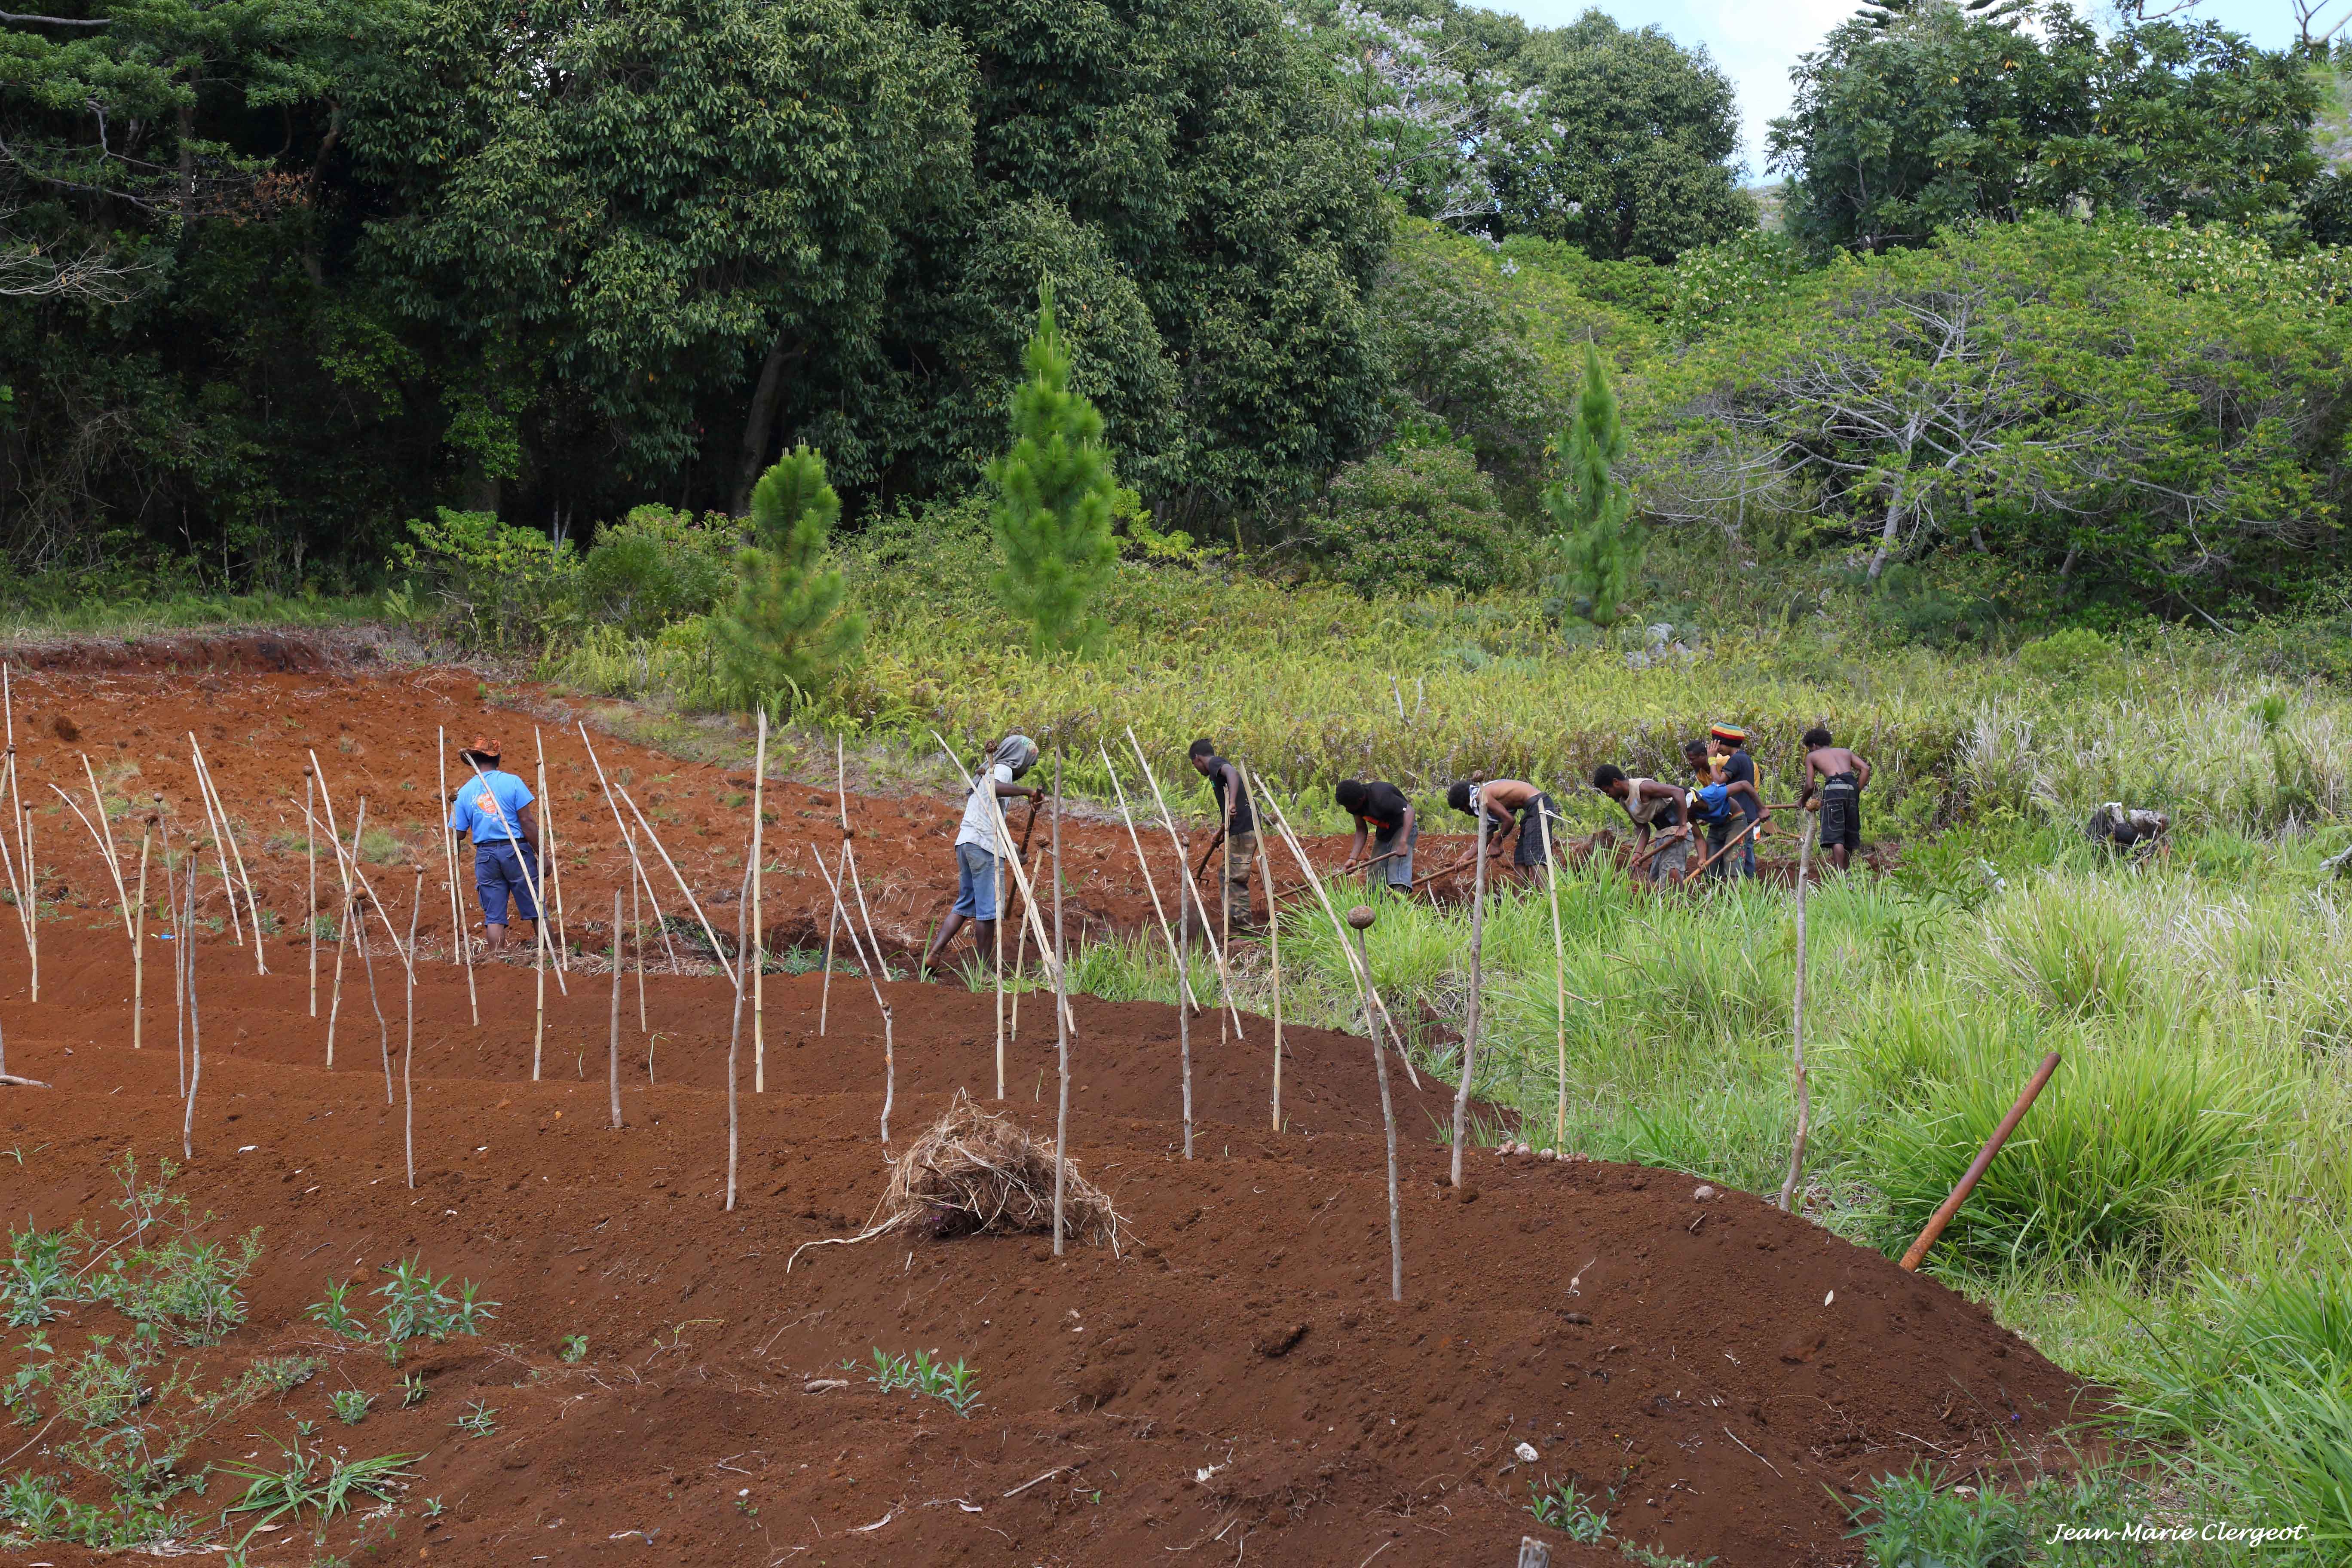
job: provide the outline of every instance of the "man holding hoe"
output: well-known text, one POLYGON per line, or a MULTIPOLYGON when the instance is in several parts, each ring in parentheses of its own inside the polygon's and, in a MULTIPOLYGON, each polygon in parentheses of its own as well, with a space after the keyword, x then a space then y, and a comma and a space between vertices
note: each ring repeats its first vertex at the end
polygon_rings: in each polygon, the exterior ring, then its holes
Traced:
POLYGON ((1618 765, 1603 763, 1591 777, 1593 787, 1621 804, 1636 828, 1634 871, 1656 886, 1680 881, 1687 867, 1691 831, 1687 814, 1688 794, 1678 786, 1643 777, 1629 777, 1618 765), (1662 826, 1664 830, 1654 847, 1652 840, 1662 826))
POLYGON ((478 735, 459 754, 475 774, 457 788, 448 825, 451 832, 469 836, 473 845, 476 885, 492 956, 501 953, 507 941, 509 900, 519 919, 533 923, 541 917, 536 900, 539 836, 534 796, 521 778, 499 770, 500 745, 493 739, 478 735))
MULTIPOLYGON (((1539 813, 1556 822, 1560 820, 1556 805, 1543 791, 1528 782, 1497 778, 1475 784, 1463 780, 1453 784, 1446 797, 1451 808, 1472 816, 1475 823, 1484 812, 1489 860, 1499 860, 1514 830, 1517 836, 1512 864, 1528 876, 1546 864, 1545 848, 1548 829, 1539 822, 1539 813)), ((1466 864, 1475 848, 1454 864, 1466 864)))
POLYGON ((1224 852, 1223 880, 1223 913, 1229 930, 1246 932, 1252 929, 1251 869, 1258 849, 1253 806, 1238 769, 1219 755, 1213 741, 1203 737, 1193 742, 1188 751, 1191 764, 1207 779, 1219 803, 1220 826, 1217 839, 1209 847, 1212 854, 1222 845, 1224 852))
POLYGON ((1800 807, 1820 811, 1820 842, 1837 870, 1847 870, 1852 856, 1861 851, 1859 795, 1872 773, 1868 763, 1846 748, 1836 745, 1826 727, 1817 726, 1806 731, 1801 740, 1806 749, 1805 770, 1798 798, 1800 807), (1818 781, 1819 806, 1812 805, 1818 781))
POLYGON ((942 952, 968 920, 973 923, 977 949, 986 961, 993 963, 1001 860, 1019 852, 999 834, 999 801, 1026 797, 1034 805, 1044 798, 1044 790, 1016 783, 1038 761, 1038 747, 1028 736, 1014 734, 1001 742, 983 773, 971 784, 954 846, 958 872, 958 891, 955 903, 928 947, 918 972, 927 979, 942 952))

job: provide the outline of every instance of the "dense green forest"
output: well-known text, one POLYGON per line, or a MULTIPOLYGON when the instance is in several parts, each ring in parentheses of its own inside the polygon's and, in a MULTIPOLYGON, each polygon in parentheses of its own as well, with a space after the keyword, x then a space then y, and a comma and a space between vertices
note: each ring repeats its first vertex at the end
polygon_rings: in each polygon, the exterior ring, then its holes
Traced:
POLYGON ((1098 410, 1128 543, 1171 538, 1365 592, 1552 586, 1558 615, 1590 610, 1554 549, 1559 432, 1597 344, 1624 405, 1620 476, 1643 534, 1743 558, 1833 556, 1898 598, 1909 567, 1944 563, 1970 585, 1918 613, 1957 626, 2006 592, 2032 611, 2228 622, 2308 597, 2336 563, 2342 531, 2347 199, 2311 146, 2333 69, 2185 18, 2102 29, 2057 3, 1989 16, 1933 2, 1860 12, 1800 66, 1795 105, 1759 153, 1786 181, 1769 232, 1745 180, 1730 84, 1703 51, 1593 12, 1557 30, 1437 0, 1280 7, 1263 0, 972 6, 961 0, 649 0, 592 7, 464 0, 68 0, 0 25, 0 549, 19 583, 166 577, 219 591, 333 592, 383 584, 421 521, 446 507, 583 545, 640 505, 743 517, 758 476, 798 445, 821 452, 849 531, 887 516, 948 516, 986 486, 1045 285, 1055 294, 1075 387, 1098 410))

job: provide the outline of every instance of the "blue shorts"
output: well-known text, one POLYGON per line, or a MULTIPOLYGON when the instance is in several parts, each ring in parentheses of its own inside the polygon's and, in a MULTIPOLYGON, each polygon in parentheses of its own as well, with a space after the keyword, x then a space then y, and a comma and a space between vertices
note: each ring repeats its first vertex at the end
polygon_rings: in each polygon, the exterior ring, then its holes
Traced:
POLYGON ((998 858, 982 846, 966 843, 956 845, 958 869, 958 893, 952 912, 979 921, 993 921, 998 917, 998 858))
MULTIPOLYGON (((520 919, 535 921, 539 917, 530 880, 527 880, 522 847, 516 840, 505 840, 476 845, 475 869, 478 894, 487 924, 502 926, 508 923, 508 905, 510 898, 520 919)), ((530 875, 535 879, 535 868, 530 875)))

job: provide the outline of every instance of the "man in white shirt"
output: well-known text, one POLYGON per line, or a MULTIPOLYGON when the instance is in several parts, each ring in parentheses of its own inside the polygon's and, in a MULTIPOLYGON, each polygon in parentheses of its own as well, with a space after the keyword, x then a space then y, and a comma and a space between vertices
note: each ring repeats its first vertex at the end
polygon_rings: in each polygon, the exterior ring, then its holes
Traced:
POLYGON ((958 870, 958 898, 924 954, 919 973, 927 978, 944 950, 968 920, 973 924, 978 952, 992 963, 1000 878, 999 859, 1017 852, 999 829, 1001 800, 1026 798, 1034 804, 1043 799, 1044 791, 1015 783, 1037 762, 1038 747, 1028 737, 1016 734, 1007 738, 997 747, 985 772, 968 790, 964 812, 954 844, 958 870))

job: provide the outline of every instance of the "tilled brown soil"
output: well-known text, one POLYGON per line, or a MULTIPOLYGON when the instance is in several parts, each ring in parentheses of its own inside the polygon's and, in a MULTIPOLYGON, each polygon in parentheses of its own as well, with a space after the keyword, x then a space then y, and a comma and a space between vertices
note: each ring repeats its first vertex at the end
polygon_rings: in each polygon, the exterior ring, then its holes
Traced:
MULTIPOLYGON (((550 995, 541 1081, 532 1082, 532 978, 526 968, 483 966, 479 1026, 450 963, 420 964, 412 1079, 417 1186, 406 1186, 398 1087, 406 1022, 397 964, 376 946, 381 1025, 358 967, 347 968, 331 1071, 299 941, 278 936, 268 978, 222 937, 195 945, 205 1059, 184 1190, 223 1234, 262 1227, 249 1322, 217 1348, 175 1352, 211 1388, 273 1353, 320 1356, 318 1378, 225 1417, 186 1464, 267 1460, 298 1419, 353 1456, 415 1452, 416 1480, 394 1515, 335 1522, 328 1545, 360 1561, 688 1564, 1231 1562, 1499 1565, 1533 1532, 1564 1563, 1623 1563, 1613 1546, 1578 1547, 1527 1512, 1531 1487, 1571 1479, 1610 1516, 1611 1540, 1728 1565, 1854 1562, 1832 1493, 1926 1461, 1958 1477, 2065 1464, 2056 1435, 2096 1397, 1965 1300, 1740 1193, 1697 1198, 1693 1179, 1657 1170, 1475 1155, 1465 1193, 1444 1185, 1446 1085, 1398 1083, 1407 1299, 1391 1302, 1379 1101, 1367 1043, 1312 1030, 1287 1034, 1281 1131, 1270 1126, 1271 1026, 1223 1042, 1213 1016, 1193 1024, 1195 1159, 1185 1161, 1173 1010, 1079 1000, 1071 1089, 1071 1152, 1125 1216, 1121 1245, 1055 1258, 1036 1237, 885 1238, 792 1255, 802 1243, 861 1230, 900 1150, 963 1088, 996 1108, 992 999, 943 986, 890 985, 897 1059, 892 1143, 877 1137, 885 1071, 879 1016, 862 981, 836 975, 822 1037, 818 977, 770 977, 762 1094, 744 1031, 740 1207, 722 1212, 730 988, 712 977, 653 975, 644 1033, 626 989, 620 1047, 625 1127, 605 1124, 609 978, 583 972, 550 995), (328 1286, 413 1255, 501 1303, 485 1335, 415 1346, 398 1367, 305 1318, 328 1286), (983 1402, 971 1415, 872 1387, 862 1368, 877 1348, 969 1361, 983 1402), (357 1427, 329 1413, 339 1387, 378 1396, 357 1427), (496 1409, 494 1433, 468 1436, 451 1425, 473 1400, 496 1409), (414 1371, 431 1393, 403 1410, 396 1380, 414 1371)), ((30 776, 46 780, 79 748, 139 763, 142 788, 187 789, 183 729, 197 727, 234 809, 258 814, 301 773, 294 741, 317 741, 332 781, 404 805, 430 794, 431 724, 467 729, 482 713, 471 676, 426 671, 377 679, 296 674, 35 676, 22 684, 17 732, 30 776)), ((113 1226, 111 1162, 178 1154, 182 1125, 166 943, 152 942, 144 1050, 129 1050, 129 969, 118 921, 92 897, 45 923, 42 1001, 32 1004, 14 926, 0 934, 0 1013, 10 1069, 52 1086, 0 1089, 0 1200, 16 1225, 113 1226)), ((724 774, 599 742, 675 811, 663 831, 705 886, 733 885, 724 774)), ((1055 1096, 1048 1009, 1033 1002, 1007 1062, 1005 1112, 1050 1137, 1055 1096)), ((903 817, 908 871, 944 862, 952 803, 903 817)), ((85 1304, 48 1329, 62 1356, 124 1324, 85 1304)), ((63 1432, 10 1432, 0 1472, 45 1468, 63 1432)), ((304 1564, 315 1552, 306 1527, 256 1537, 255 1563, 304 1564)), ((282 853, 256 872, 271 907, 300 912, 282 853)), ((609 850, 598 847, 573 884, 610 902, 609 850)), ((239 1488, 220 1478, 184 1509, 210 1519, 239 1488)), ((71 901, 94 892, 95 857, 60 875, 71 901)), ((28 1360, 19 1331, 0 1340, 0 1384, 28 1360)), ((601 801, 560 795, 586 844, 601 801)), ((26 1559, 67 1568, 98 1559, 47 1544, 26 1559)))

